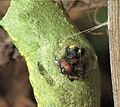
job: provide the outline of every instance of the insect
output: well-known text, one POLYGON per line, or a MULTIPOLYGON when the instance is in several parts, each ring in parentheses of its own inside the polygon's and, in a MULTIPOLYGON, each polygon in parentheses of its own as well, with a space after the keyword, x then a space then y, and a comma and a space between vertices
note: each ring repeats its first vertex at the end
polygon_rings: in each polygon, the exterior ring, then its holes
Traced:
POLYGON ((83 78, 86 73, 87 65, 87 59, 85 57, 85 49, 78 46, 72 45, 65 48, 65 53, 63 57, 62 57, 59 61, 56 57, 54 62, 58 65, 60 69, 62 74, 64 75, 68 75, 67 76, 71 81, 76 80, 80 79, 78 78, 83 78))

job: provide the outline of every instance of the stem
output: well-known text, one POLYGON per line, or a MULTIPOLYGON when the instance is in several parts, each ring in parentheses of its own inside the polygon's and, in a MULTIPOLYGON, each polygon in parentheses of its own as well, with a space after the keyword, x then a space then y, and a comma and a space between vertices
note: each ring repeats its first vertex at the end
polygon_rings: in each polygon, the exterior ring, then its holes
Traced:
POLYGON ((8 32, 14 43, 24 57, 28 65, 30 81, 33 87, 34 92, 38 105, 38 107, 69 107, 100 107, 100 75, 99 68, 97 63, 97 59, 88 61, 90 62, 90 66, 95 65, 86 76, 85 79, 82 79, 78 81, 76 80, 72 82, 65 76, 63 76, 60 72, 59 68, 55 65, 54 60, 54 59, 56 55, 59 59, 63 56, 65 49, 66 46, 73 45, 78 45, 81 47, 85 48, 87 55, 92 56, 96 56, 94 51, 92 47, 88 41, 81 35, 72 37, 76 32, 77 34, 77 29, 73 26, 63 13, 63 12, 59 7, 58 5, 50 1, 45 2, 47 1, 27 0, 20 0, 16 1, 12 1, 9 9, 6 15, 3 19, 1 23, 6 30, 8 32), (38 67, 38 63, 40 63, 43 67, 39 69, 38 67))

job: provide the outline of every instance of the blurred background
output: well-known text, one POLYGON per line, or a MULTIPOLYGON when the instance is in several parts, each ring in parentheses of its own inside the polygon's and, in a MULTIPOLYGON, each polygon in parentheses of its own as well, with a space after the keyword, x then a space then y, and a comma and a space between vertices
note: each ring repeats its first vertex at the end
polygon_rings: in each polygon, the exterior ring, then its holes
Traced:
MULTIPOLYGON (((0 25, 0 107, 36 107, 36 103, 33 92, 32 88, 29 81, 29 76, 26 64, 24 60, 16 48, 13 44, 6 31, 0 25)), ((60 6, 65 12, 71 20, 74 25, 81 31, 94 27, 103 23, 107 21, 107 0, 54 0, 54 2, 58 3, 60 6)), ((111 79, 110 67, 109 52, 109 45, 108 41, 109 37, 108 33, 107 26, 102 26, 102 27, 93 31, 89 32, 85 32, 84 35, 91 43, 95 49, 98 56, 101 71, 102 77, 102 90, 101 103, 101 107, 106 107, 106 106, 110 107, 114 107, 113 104, 112 88, 111 79)), ((0 20, 4 16, 9 6, 10 1, 8 0, 0 0, 0 20)))

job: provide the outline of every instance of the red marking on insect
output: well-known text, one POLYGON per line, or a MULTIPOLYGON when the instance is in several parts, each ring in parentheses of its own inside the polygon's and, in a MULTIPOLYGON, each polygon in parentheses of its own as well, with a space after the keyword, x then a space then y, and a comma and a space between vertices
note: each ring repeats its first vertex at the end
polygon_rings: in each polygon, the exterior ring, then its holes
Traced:
POLYGON ((67 74, 71 74, 72 72, 71 68, 67 61, 65 59, 61 59, 60 61, 61 69, 65 69, 65 70, 67 74))

